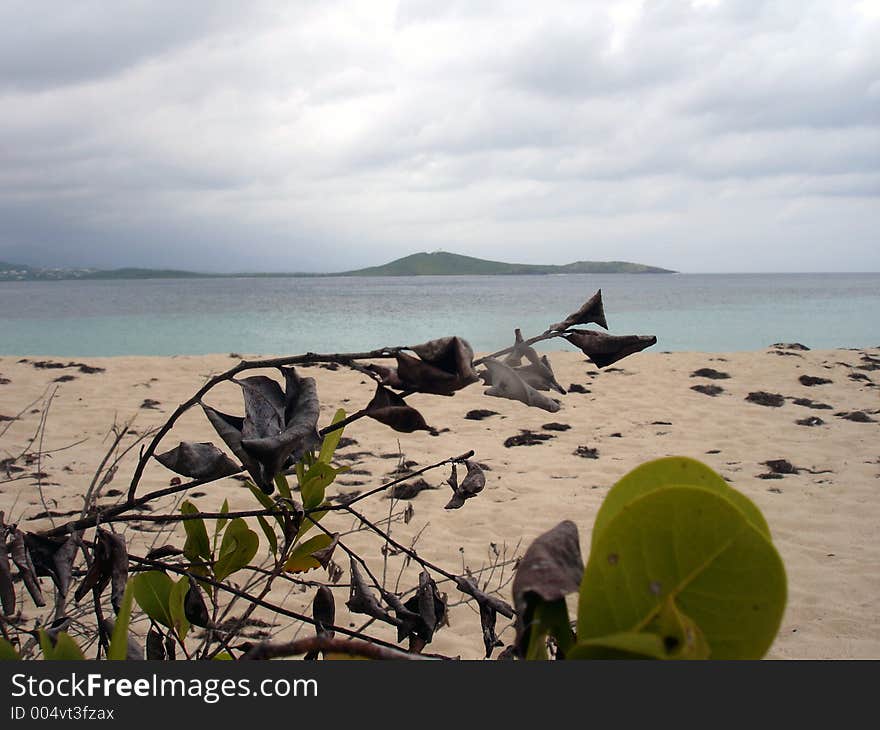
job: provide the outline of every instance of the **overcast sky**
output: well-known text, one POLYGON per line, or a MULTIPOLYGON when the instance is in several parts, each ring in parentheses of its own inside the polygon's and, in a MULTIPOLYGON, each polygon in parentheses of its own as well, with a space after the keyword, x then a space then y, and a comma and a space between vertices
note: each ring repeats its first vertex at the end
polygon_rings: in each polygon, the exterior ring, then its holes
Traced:
POLYGON ((465 0, 251 2, 46 2, 5 0, 0 6, 0 259, 35 264, 174 267, 204 270, 331 271, 375 264, 417 251, 438 249, 509 261, 559 264, 575 260, 629 260, 687 271, 880 271, 880 0, 644 2, 465 0))

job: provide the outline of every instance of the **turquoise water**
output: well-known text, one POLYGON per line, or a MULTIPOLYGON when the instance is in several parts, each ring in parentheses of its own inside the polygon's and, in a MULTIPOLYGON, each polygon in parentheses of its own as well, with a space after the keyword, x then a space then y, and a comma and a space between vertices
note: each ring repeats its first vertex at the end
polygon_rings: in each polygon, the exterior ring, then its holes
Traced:
POLYGON ((657 335, 657 350, 735 351, 762 349, 777 341, 798 341, 815 348, 880 346, 880 274, 741 274, 615 275, 414 277, 400 278, 328 278, 19 282, 0 282, 0 354, 77 357, 137 354, 160 355, 230 352, 272 354, 355 351, 390 345, 411 344, 453 333, 467 338, 478 352, 507 346, 517 325, 528 335, 537 334, 576 308, 598 288, 602 289, 611 333, 657 335))

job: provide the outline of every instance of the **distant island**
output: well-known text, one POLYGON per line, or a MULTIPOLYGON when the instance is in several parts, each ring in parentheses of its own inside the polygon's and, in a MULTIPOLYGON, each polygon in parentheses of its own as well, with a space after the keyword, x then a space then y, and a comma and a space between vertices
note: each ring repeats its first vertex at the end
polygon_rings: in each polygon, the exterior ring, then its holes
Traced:
POLYGON ((677 273, 668 269, 621 261, 602 262, 594 261, 579 261, 564 265, 517 264, 487 260, 446 252, 412 254, 383 265, 338 273, 264 272, 217 274, 168 269, 126 268, 107 270, 91 268, 44 268, 0 262, 0 281, 106 280, 220 278, 273 278, 349 276, 367 277, 398 276, 505 275, 588 274, 660 274, 677 273))

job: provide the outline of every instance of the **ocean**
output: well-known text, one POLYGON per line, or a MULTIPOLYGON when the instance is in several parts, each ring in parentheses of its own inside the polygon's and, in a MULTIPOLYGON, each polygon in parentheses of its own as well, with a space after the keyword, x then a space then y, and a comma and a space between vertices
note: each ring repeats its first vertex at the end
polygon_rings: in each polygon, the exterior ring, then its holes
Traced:
MULTIPOLYGON (((510 345, 516 326, 527 336, 538 334, 576 308, 601 287, 611 334, 655 334, 659 340, 653 351, 696 351, 719 352, 758 350, 777 342, 800 342, 812 348, 880 346, 880 273, 832 274, 726 274, 398 277, 256 278, 107 281, 0 282, 0 355, 41 355, 66 357, 227 353, 281 355, 308 352, 349 352, 396 345, 409 345, 445 335, 461 335, 480 353, 510 345)), ((545 345, 548 350, 568 347, 558 340, 545 345)))

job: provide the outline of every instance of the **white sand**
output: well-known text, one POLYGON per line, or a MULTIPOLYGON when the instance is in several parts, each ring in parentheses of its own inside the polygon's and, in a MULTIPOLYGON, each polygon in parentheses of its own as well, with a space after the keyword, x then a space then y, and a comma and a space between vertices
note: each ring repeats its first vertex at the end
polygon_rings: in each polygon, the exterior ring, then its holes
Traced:
MULTIPOLYGON (((560 412, 552 414, 484 395, 477 384, 449 398, 416 395, 409 400, 441 434, 400 434, 365 418, 345 430, 359 443, 346 451, 398 452, 421 466, 474 448, 477 460, 490 467, 485 491, 456 512, 442 509, 450 495, 446 468, 427 473, 426 479, 441 489, 423 492, 411 502, 416 514, 410 524, 394 523, 393 535, 406 545, 419 532, 418 553, 435 563, 459 572, 463 562, 475 571, 490 560, 490 543, 521 553, 532 538, 566 518, 580 525, 582 547, 587 550, 594 514, 611 484, 646 459, 667 455, 687 455, 708 463, 759 505, 765 514, 789 575, 789 604, 770 658, 880 658, 880 479, 880 423, 858 423, 834 416, 839 412, 861 410, 880 422, 880 388, 848 377, 853 372, 880 382, 877 373, 858 369, 862 354, 879 355, 873 351, 813 351, 784 355, 772 351, 718 355, 695 353, 641 353, 618 363, 622 371, 597 371, 578 353, 554 353, 551 358, 560 383, 581 383, 592 392, 566 395, 560 412), (788 402, 776 409, 746 402, 750 391, 767 391, 831 404, 832 410, 815 410, 788 402), (503 441, 523 429, 553 434, 554 438, 539 445, 505 448, 503 441), (802 471, 773 481, 757 478, 768 469, 760 462, 785 458, 802 471), (689 377, 694 369, 709 367, 731 374, 727 381, 689 377), (725 391, 715 398, 690 390, 694 384, 719 384, 725 391), (797 382, 801 374, 830 378, 833 383, 806 388, 797 382), (481 421, 463 419, 471 409, 491 409, 501 414, 481 421), (573 454, 579 445, 598 449, 598 459, 586 459, 573 454), (826 424, 809 428, 794 422, 818 415, 826 424), (541 431, 547 422, 570 424, 569 431, 541 431)), ((136 416, 135 430, 158 425, 210 375, 236 364, 226 355, 196 357, 85 358, 84 362, 106 368, 104 373, 38 369, 9 355, 0 359, 0 376, 11 381, 0 386, 0 415, 14 416, 61 375, 75 375, 73 381, 58 383, 41 448, 46 452, 82 442, 51 454, 42 464, 44 491, 52 511, 76 510, 106 447, 109 424, 136 416), (158 411, 139 407, 147 397, 159 402, 158 411)), ((301 373, 317 377, 324 425, 339 406, 353 412, 368 402, 373 388, 357 373, 306 367, 301 373)), ((471 658, 482 655, 478 616, 470 606, 457 606, 432 646, 435 651, 471 658)), ((0 484, 0 508, 31 531, 49 523, 26 519, 43 510, 34 478, 0 484)), ((227 497, 233 509, 256 507, 253 497, 233 479, 197 489, 208 494, 194 499, 202 510, 216 510, 227 497)), ((343 476, 341 490, 367 489, 383 482, 398 462, 365 455, 352 465, 370 474, 343 476)), ((160 450, 171 448, 181 440, 220 441, 198 410, 184 417, 160 450)), ((0 440, 0 459, 19 454, 38 425, 39 413, 25 413, 0 440)), ((384 567, 379 542, 362 534, 344 536, 345 543, 364 551, 380 576, 384 567)), ((237 388, 225 384, 206 400, 231 414, 242 412, 237 388)), ((174 475, 155 463, 149 467, 138 493, 166 486, 174 475)), ((308 605, 313 593, 275 589, 270 597, 297 611, 308 605)), ((126 490, 135 462, 131 454, 107 489, 126 490)), ((359 503, 372 519, 387 515, 389 501, 376 498, 359 503)), ((327 517, 327 527, 344 532, 352 527, 351 518, 327 517)), ((129 530, 132 543, 153 542, 152 532, 129 530)), ((396 582, 401 557, 391 557, 388 569, 390 586, 396 582)), ((400 585, 413 586, 416 573, 409 569, 400 585)), ((441 586, 455 603, 460 595, 446 583, 441 586)), ((337 606, 342 609, 347 593, 337 590, 337 606)), ((171 499, 156 507, 157 513, 174 507, 171 499)), ((501 636, 509 644, 512 629, 501 636)), ((509 623, 499 617, 499 630, 509 623)))

